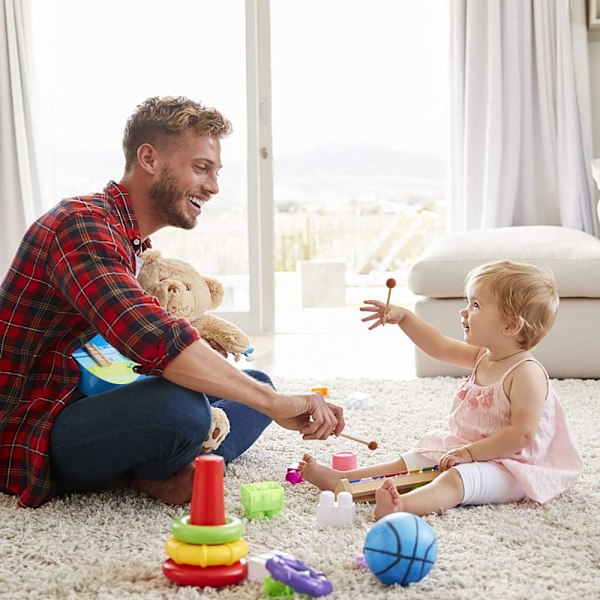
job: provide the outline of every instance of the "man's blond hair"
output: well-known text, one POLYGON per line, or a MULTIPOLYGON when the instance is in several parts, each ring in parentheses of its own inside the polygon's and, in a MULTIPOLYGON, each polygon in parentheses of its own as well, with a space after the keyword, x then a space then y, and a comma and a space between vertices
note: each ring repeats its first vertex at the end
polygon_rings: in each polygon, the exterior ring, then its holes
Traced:
POLYGON ((184 132, 190 129, 199 136, 210 135, 220 139, 230 134, 232 130, 231 123, 216 109, 207 107, 198 102, 189 99, 185 97, 152 97, 147 99, 137 107, 126 123, 123 140, 123 148, 126 162, 125 171, 129 170, 136 164, 138 147, 145 143, 151 144, 160 150, 168 152, 177 145, 178 140, 184 132))
POLYGON ((481 265, 472 270, 467 276, 465 283, 465 290, 469 290, 475 283, 483 284, 497 303, 504 317, 508 319, 515 318, 520 319, 522 326, 518 340, 523 349, 528 350, 536 346, 552 327, 556 318, 559 302, 554 276, 550 269, 506 260, 501 260, 481 265))

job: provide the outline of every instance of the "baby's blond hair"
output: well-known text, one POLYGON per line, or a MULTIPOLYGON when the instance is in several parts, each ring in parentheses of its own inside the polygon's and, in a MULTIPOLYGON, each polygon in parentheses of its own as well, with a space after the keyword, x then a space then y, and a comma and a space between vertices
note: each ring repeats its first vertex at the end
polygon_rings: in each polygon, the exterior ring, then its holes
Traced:
POLYGON ((559 301, 554 276, 550 269, 506 260, 499 260, 476 267, 468 274, 465 283, 465 290, 471 288, 475 283, 484 284, 494 299, 505 318, 518 318, 522 324, 518 340, 523 349, 528 350, 536 346, 552 327, 556 317, 559 301))
POLYGON ((146 143, 158 146, 164 151, 172 148, 184 131, 190 129, 199 136, 210 135, 220 139, 230 134, 232 130, 231 123, 216 109, 207 107, 198 102, 189 99, 185 97, 167 97, 150 97, 140 104, 129 118, 125 127, 123 142, 123 147, 126 163, 125 168, 126 172, 133 167, 135 163, 139 146, 146 143))

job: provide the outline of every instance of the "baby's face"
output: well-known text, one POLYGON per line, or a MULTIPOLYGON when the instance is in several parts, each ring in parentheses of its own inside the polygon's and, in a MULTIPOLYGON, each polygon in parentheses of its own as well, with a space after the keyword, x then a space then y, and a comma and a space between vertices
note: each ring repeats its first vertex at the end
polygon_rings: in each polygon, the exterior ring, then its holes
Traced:
POLYGON ((484 283, 476 281, 467 289, 466 306, 460 310, 464 339, 467 343, 478 346, 489 347, 497 337, 502 335, 508 322, 502 313, 498 304, 484 283))

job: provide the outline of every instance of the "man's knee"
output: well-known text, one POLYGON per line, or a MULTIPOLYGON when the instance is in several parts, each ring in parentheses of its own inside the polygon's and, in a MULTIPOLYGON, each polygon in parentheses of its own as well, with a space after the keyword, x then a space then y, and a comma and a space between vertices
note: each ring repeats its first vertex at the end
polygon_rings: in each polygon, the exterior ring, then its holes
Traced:
POLYGON ((166 381, 164 388, 166 401, 161 410, 161 417, 163 426, 170 427, 179 434, 183 434, 191 441, 203 442, 208 435, 212 417, 210 403, 204 394, 184 388, 166 381))
POLYGON ((269 375, 262 371, 254 369, 244 369, 243 371, 249 376, 253 378, 262 383, 268 384, 274 389, 276 389, 269 375))

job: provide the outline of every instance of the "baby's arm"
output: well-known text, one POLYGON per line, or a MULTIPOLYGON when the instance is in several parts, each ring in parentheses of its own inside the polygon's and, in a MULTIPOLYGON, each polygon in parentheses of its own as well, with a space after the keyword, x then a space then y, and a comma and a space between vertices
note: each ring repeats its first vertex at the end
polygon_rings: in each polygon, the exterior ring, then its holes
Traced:
MULTIPOLYGON (((530 444, 536 436, 544 409, 548 388, 548 384, 546 376, 540 365, 530 360, 517 367, 505 381, 504 388, 511 405, 511 423, 494 434, 482 440, 469 444, 462 449, 456 450, 465 450, 473 461, 484 461, 513 456, 530 444)), ((449 468, 453 464, 443 465, 440 460, 440 469, 449 468)), ((457 459, 454 464, 468 461, 457 459)))
MULTIPOLYGON (((416 346, 433 358, 464 368, 473 368, 477 358, 482 349, 444 335, 435 327, 407 309, 398 306, 390 305, 386 317, 386 324, 397 324, 416 346)), ((382 320, 385 304, 376 300, 366 300, 360 310, 371 314, 363 318, 363 322, 374 321, 368 329, 373 329, 383 324, 382 320)))

